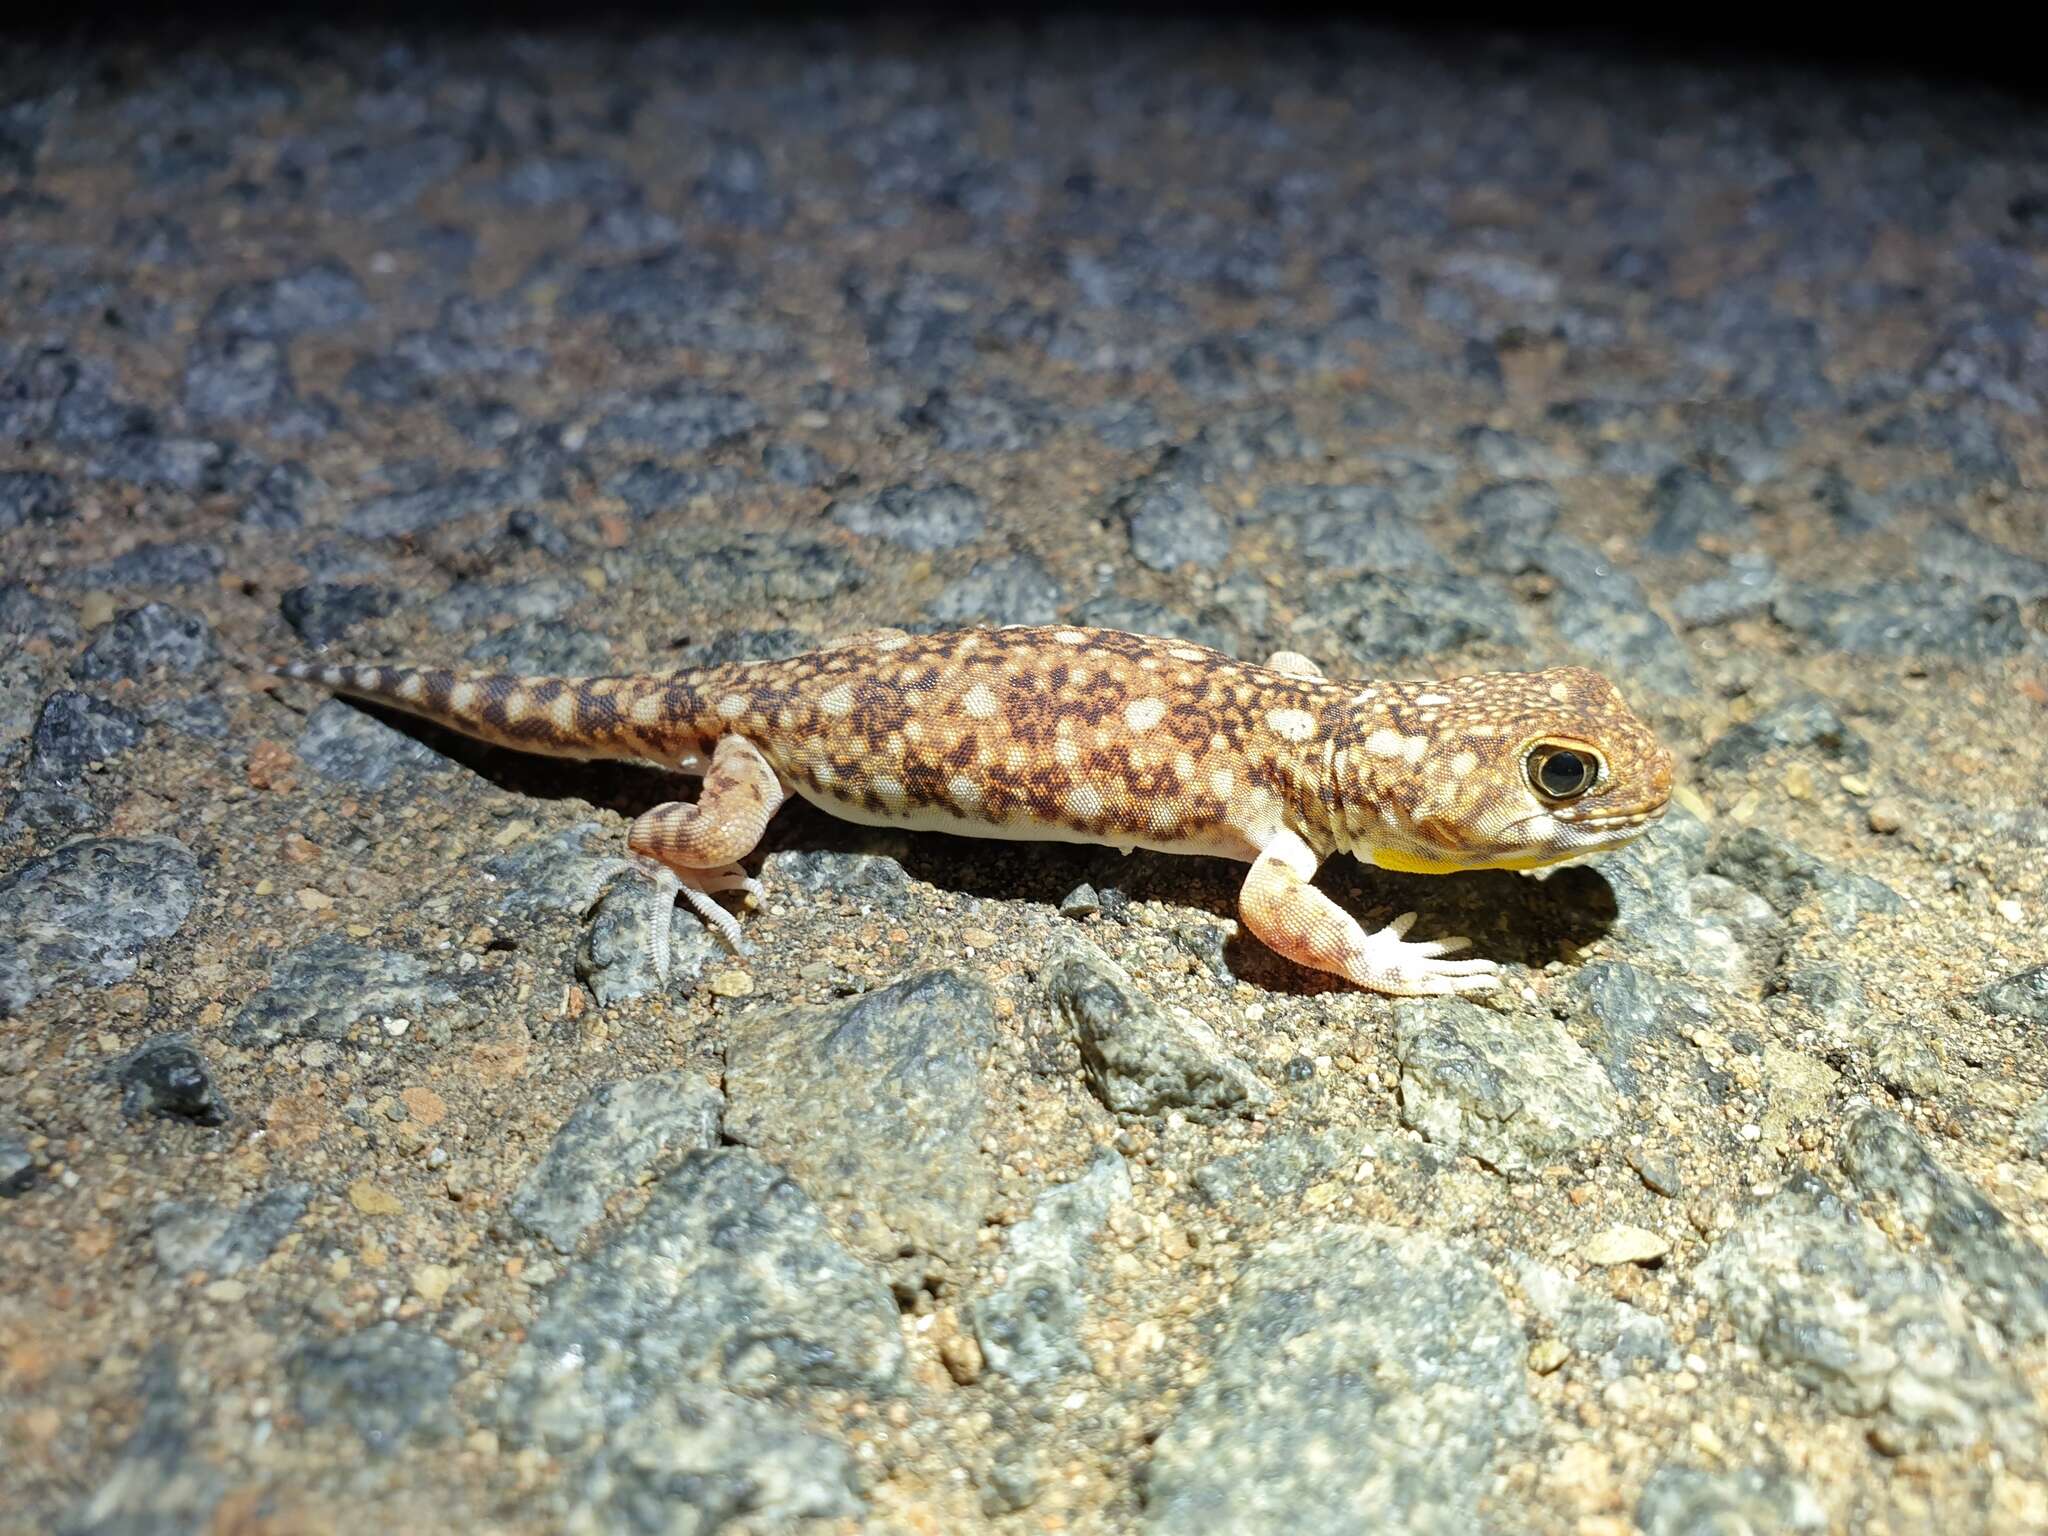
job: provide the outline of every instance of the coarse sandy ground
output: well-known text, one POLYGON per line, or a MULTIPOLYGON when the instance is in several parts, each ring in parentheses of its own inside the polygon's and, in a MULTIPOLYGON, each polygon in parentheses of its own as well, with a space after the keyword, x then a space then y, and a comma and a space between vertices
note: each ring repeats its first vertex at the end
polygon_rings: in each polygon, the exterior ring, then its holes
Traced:
POLYGON ((2048 119, 1993 92, 1401 38, 1070 25, 1045 31, 307 35, 183 49, 13 47, 0 65, 0 1528, 27 1532, 683 1532, 2018 1531, 2048 1528, 2047 1018, 2048 119), (1369 922, 1413 906, 1508 967, 1508 986, 1475 1002, 1394 1002, 1297 971, 1237 932, 1230 865, 860 831, 796 806, 775 823, 742 957, 680 915, 665 988, 636 949, 645 895, 619 885, 585 918, 578 899, 658 780, 475 749, 264 678, 268 660, 311 653, 597 673, 788 653, 854 629, 1056 619, 1189 636, 1256 659, 1285 644, 1340 674, 1421 676, 1578 659, 1606 668, 1678 752, 1681 808, 1626 853, 1543 876, 1397 877, 1333 865, 1323 886, 1369 922))

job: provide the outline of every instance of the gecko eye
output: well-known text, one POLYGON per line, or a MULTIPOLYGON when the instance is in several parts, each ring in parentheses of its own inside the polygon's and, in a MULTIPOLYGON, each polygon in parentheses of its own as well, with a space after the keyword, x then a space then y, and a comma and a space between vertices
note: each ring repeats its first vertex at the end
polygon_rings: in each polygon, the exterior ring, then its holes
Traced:
POLYGON ((1579 798, 1592 788, 1599 776, 1600 766, 1597 758, 1589 752, 1558 746, 1539 746, 1530 753, 1526 761, 1526 771, 1530 784, 1540 794, 1552 800, 1567 801, 1579 798))

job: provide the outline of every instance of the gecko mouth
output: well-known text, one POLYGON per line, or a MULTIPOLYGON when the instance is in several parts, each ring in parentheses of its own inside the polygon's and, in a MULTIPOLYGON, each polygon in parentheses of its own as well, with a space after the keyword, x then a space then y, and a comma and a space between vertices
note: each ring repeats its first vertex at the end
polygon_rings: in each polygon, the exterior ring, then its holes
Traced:
POLYGON ((1568 819, 1568 824, 1576 827, 1600 831, 1618 830, 1645 824, 1662 818, 1668 809, 1668 801, 1649 808, 1568 819))

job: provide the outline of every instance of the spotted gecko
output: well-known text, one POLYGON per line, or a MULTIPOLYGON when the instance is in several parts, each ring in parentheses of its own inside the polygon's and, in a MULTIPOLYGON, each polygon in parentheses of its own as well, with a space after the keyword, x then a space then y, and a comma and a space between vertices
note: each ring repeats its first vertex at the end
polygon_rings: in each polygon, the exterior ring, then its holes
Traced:
POLYGON ((662 887, 651 945, 664 970, 675 893, 739 948, 740 924, 713 896, 762 888, 741 866, 792 794, 848 821, 997 838, 1087 843, 1238 860, 1250 865, 1238 902, 1245 928, 1282 956, 1382 993, 1429 996, 1495 987, 1499 968, 1485 958, 1446 959, 1468 939, 1407 940, 1413 911, 1370 933, 1311 883, 1320 863, 1337 852, 1405 873, 1532 868, 1615 848, 1640 835, 1666 811, 1674 761, 1606 678, 1577 666, 1426 681, 1338 681, 1293 651, 1254 666, 1187 641, 1090 628, 1016 626, 918 635, 879 629, 797 657, 652 674, 569 679, 379 666, 290 664, 277 673, 419 716, 485 742, 564 758, 633 760, 702 778, 698 800, 657 805, 633 822, 619 867, 642 869, 662 887))

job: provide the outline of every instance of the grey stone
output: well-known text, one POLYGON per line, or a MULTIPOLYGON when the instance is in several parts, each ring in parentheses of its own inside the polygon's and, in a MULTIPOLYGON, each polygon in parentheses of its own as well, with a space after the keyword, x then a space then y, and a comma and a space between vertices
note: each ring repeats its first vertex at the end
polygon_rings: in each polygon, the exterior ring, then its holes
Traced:
POLYGON ((763 423, 762 413, 744 395, 710 388, 688 379, 675 379, 644 393, 612 397, 591 433, 593 443, 631 446, 686 457, 743 438, 763 423))
POLYGON ((1780 994, 1794 999, 1806 1006, 1830 1030, 1839 1034, 1870 1015, 1868 991, 1853 974, 1843 967, 1830 965, 1813 965, 1789 972, 1779 979, 1780 994))
POLYGON ((934 435, 940 448, 948 452, 982 455, 1020 453, 1037 445, 1054 430, 1057 420, 1045 403, 1012 390, 980 392, 941 388, 933 390, 920 404, 906 408, 902 415, 905 426, 934 435))
POLYGON ((1394 488, 1376 485, 1339 485, 1335 486, 1273 486, 1263 492, 1256 507, 1258 519, 1282 529, 1300 552, 1319 568, 1343 571, 1444 573, 1448 563, 1416 523, 1394 488))
POLYGON ((906 840, 883 831, 860 839, 875 851, 779 850, 764 860, 762 879, 771 888, 793 890, 812 897, 825 896, 851 902, 864 909, 886 912, 902 911, 909 894, 909 882, 901 863, 909 854, 906 840))
POLYGON ((364 500, 350 510, 341 523, 344 531, 356 537, 375 539, 403 538, 429 532, 460 519, 487 515, 499 518, 540 496, 543 486, 540 476, 528 468, 468 469, 364 500))
POLYGON ((384 1320, 347 1334, 301 1346, 287 1362, 294 1409, 311 1425, 342 1424, 355 1431, 372 1455, 392 1455, 410 1442, 437 1443, 453 1438, 458 1422, 450 1398, 466 1367, 462 1356, 447 1343, 420 1328, 384 1320))
POLYGON ((567 1536, 691 1536, 730 1529, 788 1529, 791 1522, 846 1519, 863 1513, 855 1463, 843 1445, 808 1430, 790 1413, 717 1390, 681 1385, 608 1435, 586 1467, 569 1479, 573 1505, 560 1527, 567 1536))
POLYGON ((91 682, 140 678, 160 668, 188 675, 214 661, 218 650, 211 628, 201 616, 160 603, 153 603, 124 611, 92 633, 86 648, 72 668, 74 677, 91 682))
POLYGON ((1509 1254, 1507 1262, 1515 1284, 1546 1331, 1592 1365, 1600 1380, 1612 1380, 1635 1373, 1678 1370, 1683 1359, 1664 1321, 1622 1301, 1574 1283, 1558 1269, 1522 1254, 1509 1254))
POLYGON ((1820 474, 1815 486, 1814 500, 1827 511, 1837 527, 1845 533, 1860 534, 1885 526, 1893 517, 1893 507, 1887 498, 1863 490, 1836 466, 1830 466, 1820 474))
POLYGON ((1683 642, 1651 607, 1640 583, 1597 551, 1573 539, 1554 535, 1481 541, 1472 551, 1485 569, 1509 577, 1535 570, 1551 577, 1557 587, 1548 604, 1548 613, 1561 638, 1570 646, 1657 691, 1675 694, 1690 693, 1695 687, 1690 658, 1683 642))
POLYGON ((1337 1226, 1317 1233, 1282 1237, 1249 1259, 1220 1318, 1210 1369, 1159 1438, 1145 1482, 1145 1529, 1161 1533, 1286 1530, 1305 1536, 1337 1536, 1376 1528, 1461 1536, 1478 1523, 1477 1497, 1502 1453, 1535 1432, 1540 1419, 1525 1389, 1524 1338, 1495 1282, 1468 1256, 1436 1236, 1386 1227, 1337 1226))
POLYGON ((25 837, 54 842, 97 828, 102 822, 101 812, 89 799, 59 787, 30 784, 7 802, 5 816, 0 818, 0 843, 25 837))
POLYGON ((2034 1099, 2016 1119, 2013 1137, 2023 1153, 2037 1161, 2048 1162, 2048 1094, 2034 1099))
POLYGON ((1227 654, 1231 646, 1231 636, 1223 623, 1209 621, 1206 616, 1192 618, 1153 602, 1111 594, 1089 600, 1072 614, 1072 622, 1082 626, 1119 629, 1129 632, 1179 639, 1227 654))
POLYGON ((1894 890, 1869 877, 1835 869, 1786 840, 1755 826, 1741 828, 1721 842, 1709 859, 1708 869, 1757 894, 1782 916, 1789 916, 1809 899, 1816 901, 1827 924, 1837 932, 1850 932, 1867 913, 1886 914, 1902 910, 1904 903, 1894 890))
POLYGON ((1275 462, 1312 460, 1321 456, 1320 446, 1302 432, 1291 409, 1286 404, 1275 404, 1227 414, 1207 422, 1196 436, 1196 451, 1224 471, 1245 476, 1262 465, 1275 462))
POLYGON ((388 588, 364 584, 347 584, 322 581, 290 588, 279 596, 280 615, 308 646, 323 647, 342 637, 357 625, 388 615, 400 606, 400 594, 388 588))
POLYGON ((239 515, 242 525, 268 532, 291 532, 303 526, 307 512, 327 500, 329 488, 303 464, 296 461, 285 461, 266 470, 249 492, 239 515))
POLYGON ((1776 566, 1767 556, 1753 552, 1742 552, 1730 557, 1728 574, 1695 583, 1679 591, 1671 600, 1671 611, 1679 623, 1688 629, 1707 628, 1766 613, 1780 585, 1776 566))
POLYGON ((73 510, 73 501, 58 476, 42 471, 0 470, 0 533, 32 523, 50 524, 68 518, 73 510))
POLYGON ((588 153, 530 154, 515 161, 495 180, 477 189, 476 195, 495 199, 510 207, 524 209, 550 208, 566 204, 613 204, 630 200, 634 188, 624 169, 609 157, 588 153))
POLYGON ((874 1260, 957 1263, 973 1255, 974 1240, 993 1190, 993 1172, 981 1149, 988 1106, 981 1073, 994 1043, 993 1001, 983 983, 955 972, 937 970, 843 1002, 734 1019, 726 1048, 727 1139, 759 1149, 812 1191, 860 1253, 874 1260))
POLYGON ((167 1350, 160 1345, 146 1357, 131 1394, 141 1402, 137 1425, 61 1527, 61 1536, 165 1536, 210 1528, 229 1479, 195 1444, 208 1418, 208 1409, 194 1405, 192 1399, 208 1400, 208 1383, 199 1377, 187 1387, 167 1350))
POLYGON ((1323 591, 1316 599, 1316 609, 1334 622, 1348 654, 1363 668, 1379 669, 1480 644, 1516 646, 1525 640, 1507 592, 1485 579, 1421 572, 1387 575, 1364 570, 1323 591))
POLYGON ((433 973, 419 956, 408 952, 368 949, 337 933, 327 933, 279 960, 273 967, 269 985, 248 999, 235 1015, 230 1037, 243 1046, 270 1047, 291 1039, 341 1040, 364 1017, 412 1018, 454 1002, 460 995, 455 985, 433 973))
POLYGON ((60 644, 76 638, 76 626, 68 608, 40 596, 19 582, 0 582, 0 635, 17 636, 42 636, 60 644))
POLYGON ((679 1070, 604 1084, 583 1101, 554 1138, 539 1163, 522 1182, 506 1207, 513 1219, 565 1253, 572 1251, 584 1232, 601 1219, 608 1196, 629 1186, 668 1149, 701 1150, 717 1146, 724 1103, 719 1092, 701 1079, 679 1070))
POLYGON ((2005 548, 1946 518, 1932 523, 1923 534, 1916 551, 1919 565, 1927 575, 1959 579, 1980 592, 2009 594, 2024 602, 2048 593, 2048 560, 2031 558, 2005 548))
POLYGON ((1231 547, 1229 527, 1191 467, 1175 461, 1122 488, 1113 498, 1111 510, 1127 528, 1134 559, 1155 571, 1171 572, 1186 564, 1206 569, 1221 565, 1231 547))
POLYGON ((371 310, 359 283, 343 265, 331 258, 277 278, 236 283, 221 292, 201 326, 205 333, 283 339, 306 333, 344 328, 367 318, 371 310))
POLYGON ((466 662, 489 669, 526 675, 549 674, 572 676, 602 675, 614 670, 612 645, 603 635, 556 620, 521 620, 476 642, 463 653, 466 662))
POLYGON ((1995 1017, 2037 1024, 2048 1024, 2048 963, 2019 971, 1994 982, 1980 991, 1976 997, 1983 1008, 1995 1017))
POLYGON ((1283 1216, 1309 1187, 1337 1174, 1349 1175, 1378 1149, 1361 1131, 1342 1128, 1323 1131, 1275 1130, 1252 1149, 1211 1161, 1196 1171, 1193 1182, 1201 1198, 1237 1225, 1250 1226, 1283 1216))
POLYGON ((1928 1235, 1930 1257, 1962 1278, 1970 1293, 1973 1313, 1990 1320, 2013 1344, 2030 1344, 2048 1336, 2048 1255, 1999 1211, 1980 1190, 1936 1161, 1919 1135, 1895 1114, 1867 1104, 1851 1113, 1837 1140, 1837 1158, 1854 1187, 1869 1200, 1890 1202, 1905 1220, 1928 1235))
POLYGON ((139 743, 145 734, 142 722, 126 710, 96 696, 67 690, 50 694, 38 711, 30 740, 29 778, 58 786, 78 783, 91 765, 106 762, 139 743))
POLYGON ((44 662, 33 652, 16 648, 11 641, 0 639, 0 753, 29 735, 43 698, 44 662))
POLYGON ((1675 1062, 1691 1054, 1683 1044, 1686 1031, 1711 1023, 1716 1013, 1712 1000, 1698 988, 1659 975, 1628 962, 1601 962, 1585 965, 1571 979, 1570 990, 1596 1026, 1592 1049, 1618 1091, 1634 1098, 1643 1095, 1646 1079, 1665 1086, 1669 1083, 1675 1062))
POLYGON ((237 1209, 202 1200, 162 1202, 150 1213, 152 1248, 158 1264, 173 1277, 201 1271, 217 1278, 231 1276, 263 1262, 299 1221, 313 1196, 310 1186, 288 1183, 265 1192, 237 1209))
POLYGON ((1616 1090, 1598 1062, 1553 1021, 1512 1018, 1471 1003, 1450 999, 1397 1003, 1395 1010, 1402 1121, 1445 1150, 1466 1152, 1500 1172, 1512 1175, 1531 1173, 1549 1159, 1569 1155, 1613 1134, 1620 1125, 1616 1090))
POLYGON ((1702 766, 1718 770, 1747 768, 1773 752, 1812 748, 1827 761, 1857 773, 1867 770, 1870 760, 1869 746, 1826 697, 1810 691, 1796 694, 1754 719, 1724 733, 1701 755, 1702 766))
POLYGON ((502 584, 479 581, 461 581, 428 606, 428 618, 436 629, 447 632, 500 619, 529 622, 557 619, 577 607, 590 593, 588 587, 562 576, 544 576, 530 581, 502 584))
POLYGON ((1133 1193, 1128 1169, 1118 1153, 1104 1150, 1081 1176, 1038 1197, 1030 1217, 1012 1227, 1006 1236, 1003 1284, 968 1304, 967 1315, 989 1368, 1023 1386, 1037 1385, 1070 1371, 1087 1371, 1090 1362, 1077 1337, 1085 1303, 1082 1295, 1085 1263, 1094 1238, 1115 1206, 1128 1204, 1133 1193))
POLYGON ((1253 1112, 1271 1102, 1272 1092, 1249 1066, 1227 1052, 1210 1027, 1181 1009, 1170 1014, 1138 989, 1128 974, 1088 941, 1068 934, 1040 978, 1050 1004, 1076 1037, 1090 1087, 1104 1104, 1117 1113, 1152 1115, 1177 1109, 1199 1120, 1253 1112))
POLYGON ((1670 556, 1682 554, 1696 547, 1702 537, 1723 539, 1747 536, 1750 524, 1748 512, 1705 472, 1687 465, 1676 465, 1663 472, 1655 482, 1645 504, 1645 511, 1655 520, 1642 545, 1651 554, 1670 556))
POLYGON ((1786 1473, 1750 1465, 1716 1471, 1669 1463, 1651 1475, 1635 1508, 1635 1520, 1644 1536, 1771 1536, 1826 1532, 1830 1528, 1827 1508, 1809 1484, 1786 1473))
POLYGON ((858 535, 878 538, 917 553, 930 553, 959 547, 981 536, 987 519, 983 500, 977 493, 957 483, 947 482, 928 486, 894 484, 869 495, 838 498, 827 507, 826 514, 834 523, 858 535))
POLYGON ((777 439, 764 446, 761 463, 763 470, 774 480, 785 485, 806 488, 821 486, 833 480, 837 472, 831 461, 816 449, 807 444, 777 439))
POLYGON ((340 699, 328 698, 313 709, 295 747, 299 758, 322 776, 368 791, 382 790, 404 771, 447 772, 452 766, 449 760, 420 742, 340 699))
POLYGON ((180 931, 203 885, 198 861, 184 846, 168 838, 100 838, 74 842, 27 863, 0 880, 0 1014, 15 1013, 46 991, 63 986, 108 986, 133 974, 147 945, 180 931))
POLYGON ((125 588, 173 588, 211 585, 225 566, 226 556, 216 544, 191 540, 147 541, 119 555, 76 572, 75 583, 90 589, 125 588))
POLYGON ((284 342, 261 336, 203 334, 192 343, 183 377, 183 401, 188 418, 203 426, 241 425, 262 428, 277 437, 311 438, 326 434, 340 423, 331 404, 302 401, 294 382, 284 342))
POLYGON ((121 1058, 107 1073, 122 1089, 121 1110, 130 1119, 146 1116, 177 1119, 208 1127, 226 1124, 231 1112, 214 1081, 206 1059, 182 1032, 155 1035, 121 1058))
MULTIPOLYGON (((822 542, 760 534, 724 535, 709 545, 691 533, 673 560, 672 573, 683 591, 721 593, 736 611, 757 605, 819 602, 861 586, 861 571, 842 550, 822 542)), ((630 580, 636 566, 624 563, 618 574, 630 580)))
POLYGON ((0 1132, 0 1198, 17 1198, 26 1193, 34 1185, 36 1170, 35 1161, 27 1143, 17 1136, 0 1132))
POLYGON ((509 1368, 498 1406, 499 1422, 514 1441, 567 1450, 594 1432, 614 1432, 678 1389, 694 1382, 754 1394, 818 1387, 887 1395, 897 1388, 903 1357, 897 1307, 887 1288, 829 1235, 822 1214, 793 1180, 749 1149, 691 1152, 660 1179, 643 1211, 557 1283, 509 1368))
MULTIPOLYGON (((592 908, 576 958, 576 973, 602 1007, 663 991, 664 983, 654 964, 653 931, 663 903, 673 907, 676 898, 647 879, 623 877, 612 882, 592 908)), ((725 951, 706 926, 687 915, 671 915, 666 990, 670 996, 689 996, 707 964, 725 951)))
POLYGON ((1961 1299, 1933 1266, 1898 1252, 1819 1180, 1802 1173, 1748 1212, 1693 1272, 1700 1296, 1768 1363, 1818 1395, 1833 1412, 1873 1421, 1873 1437, 1888 1452, 1997 1443, 2014 1449, 2035 1443, 2039 1430, 2027 1391, 2008 1370, 1988 1357, 1961 1299))
POLYGON ((1515 479, 1495 482, 1472 494, 1461 507, 1461 515, 1476 528, 1474 547, 1515 548, 1526 555, 1554 532, 1563 510, 1562 497, 1552 485, 1541 479, 1515 479))
POLYGON ((1777 623, 1832 650, 1884 656, 1947 655, 1970 661, 2019 654, 2027 639, 2016 601, 2005 593, 1979 595, 1960 582, 1945 579, 1919 582, 1881 581, 1853 589, 1789 588, 1774 599, 1770 610, 1777 623))
POLYGON ((724 466, 678 468, 643 459, 606 479, 606 493, 622 499, 637 518, 648 518, 667 511, 690 508, 699 498, 730 497, 742 484, 736 472, 724 466))
POLYGON ((926 610, 930 618, 949 625, 981 620, 996 624, 1051 624, 1057 619, 1063 596, 1059 585, 1038 559, 1028 555, 1015 555, 998 560, 977 562, 967 575, 951 583, 926 610))

